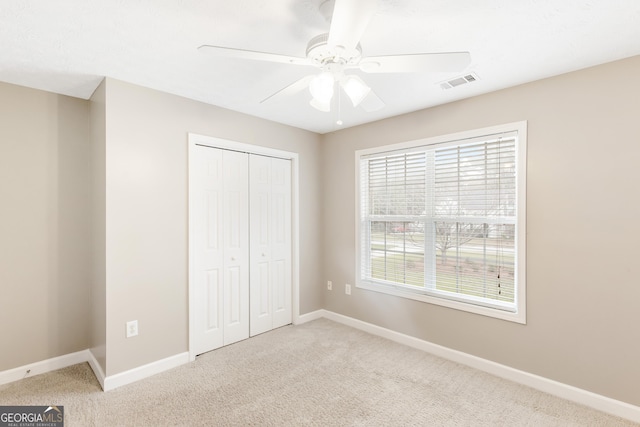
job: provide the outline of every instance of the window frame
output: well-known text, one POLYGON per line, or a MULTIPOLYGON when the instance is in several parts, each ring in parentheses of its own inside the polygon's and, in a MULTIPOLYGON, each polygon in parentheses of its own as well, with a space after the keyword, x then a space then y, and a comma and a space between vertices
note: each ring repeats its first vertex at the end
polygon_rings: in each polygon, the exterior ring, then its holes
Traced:
POLYGON ((518 323, 526 324, 526 178, 527 156, 527 120, 433 137, 364 149, 355 151, 355 233, 356 265, 355 283, 357 288, 369 290, 437 305, 518 323), (362 158, 366 156, 411 150, 419 147, 432 148, 436 146, 457 145, 492 135, 517 132, 516 153, 516 197, 517 215, 515 223, 515 246, 516 251, 515 270, 515 280, 516 288, 514 294, 515 311, 510 311, 497 302, 492 307, 491 304, 480 305, 472 303, 473 297, 467 296, 458 297, 450 295, 436 296, 437 290, 430 289, 428 295, 421 289, 414 289, 410 286, 380 280, 372 281, 363 278, 361 266, 362 258, 361 226, 362 216, 361 172, 360 167, 362 158))

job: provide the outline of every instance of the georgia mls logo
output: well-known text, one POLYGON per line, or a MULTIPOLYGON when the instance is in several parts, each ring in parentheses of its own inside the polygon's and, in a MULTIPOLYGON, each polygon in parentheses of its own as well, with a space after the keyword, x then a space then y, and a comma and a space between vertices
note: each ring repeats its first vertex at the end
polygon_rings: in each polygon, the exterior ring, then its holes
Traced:
POLYGON ((45 414, 50 411, 54 411, 58 413, 61 418, 63 418, 62 410, 60 409, 56 406, 49 406, 44 412, 45 414))
POLYGON ((0 406, 0 427, 64 427, 64 406, 0 406))

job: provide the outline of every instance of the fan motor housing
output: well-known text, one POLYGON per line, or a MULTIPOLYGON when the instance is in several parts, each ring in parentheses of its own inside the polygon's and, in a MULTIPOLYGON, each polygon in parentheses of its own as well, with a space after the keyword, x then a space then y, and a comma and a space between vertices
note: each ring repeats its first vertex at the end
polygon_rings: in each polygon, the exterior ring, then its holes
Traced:
POLYGON ((354 65, 358 63, 362 56, 362 51, 359 43, 355 48, 349 49, 342 46, 332 46, 328 44, 329 33, 325 33, 315 37, 310 40, 307 46, 306 52, 306 56, 318 66, 323 66, 329 63, 339 63, 345 65, 354 65))

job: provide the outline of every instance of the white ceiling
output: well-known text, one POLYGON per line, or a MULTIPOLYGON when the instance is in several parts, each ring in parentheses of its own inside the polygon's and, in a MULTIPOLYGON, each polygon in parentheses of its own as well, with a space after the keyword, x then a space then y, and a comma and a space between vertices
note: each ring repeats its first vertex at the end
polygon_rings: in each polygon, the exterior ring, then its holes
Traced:
POLYGON ((199 52, 196 47, 207 44, 304 57, 307 43, 312 37, 328 31, 329 24, 318 11, 320 0, 1 0, 0 5, 0 81, 36 88, 81 98, 89 98, 101 79, 106 76, 320 133, 364 123, 615 60, 640 54, 640 0, 380 0, 379 9, 360 41, 364 56, 433 52, 470 51, 472 60, 467 69, 458 73, 372 74, 357 72, 386 103, 386 108, 368 114, 343 100, 340 115, 344 125, 336 125, 337 109, 329 113, 320 112, 309 106, 310 94, 306 90, 279 102, 260 104, 260 100, 317 69, 309 67, 215 57, 199 52), (438 83, 471 72, 481 80, 443 91, 438 83))

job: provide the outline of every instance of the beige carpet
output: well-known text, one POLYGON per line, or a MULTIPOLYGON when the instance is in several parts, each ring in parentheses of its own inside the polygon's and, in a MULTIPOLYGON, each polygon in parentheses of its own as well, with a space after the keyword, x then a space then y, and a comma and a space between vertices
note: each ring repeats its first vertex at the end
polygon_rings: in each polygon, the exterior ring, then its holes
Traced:
POLYGON ((430 355, 321 318, 300 326, 287 326, 201 356, 194 362, 136 383, 103 394, 88 364, 82 364, 27 379, 0 387, 0 405, 65 405, 65 426, 154 426, 158 425, 259 426, 579 426, 630 426, 634 424, 430 355))

